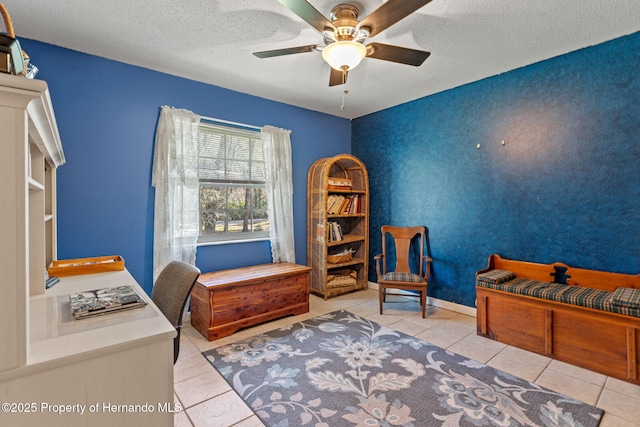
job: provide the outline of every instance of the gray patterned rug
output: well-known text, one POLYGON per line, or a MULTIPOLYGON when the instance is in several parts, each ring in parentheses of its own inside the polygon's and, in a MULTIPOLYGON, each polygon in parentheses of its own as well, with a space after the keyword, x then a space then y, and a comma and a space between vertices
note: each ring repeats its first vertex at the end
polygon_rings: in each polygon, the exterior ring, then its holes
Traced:
POLYGON ((340 310, 202 353, 263 422, 270 427, 290 427, 307 425, 316 427, 429 426, 598 426, 603 415, 601 410, 435 346, 346 311, 340 310))

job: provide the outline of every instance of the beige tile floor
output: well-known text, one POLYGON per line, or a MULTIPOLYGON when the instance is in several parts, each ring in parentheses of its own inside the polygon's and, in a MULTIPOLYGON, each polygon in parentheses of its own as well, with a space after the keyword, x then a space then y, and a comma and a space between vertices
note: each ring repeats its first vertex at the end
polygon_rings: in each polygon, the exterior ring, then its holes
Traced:
POLYGON ((324 300, 314 295, 310 296, 310 312, 303 315, 287 317, 240 331, 228 337, 209 342, 190 326, 185 324, 182 337, 180 356, 174 368, 175 399, 185 409, 175 415, 175 426, 214 427, 253 427, 264 426, 201 354, 201 352, 247 337, 335 310, 344 309, 436 345, 577 399, 606 410, 601 427, 623 427, 640 426, 640 387, 481 337, 476 335, 476 318, 440 308, 428 306, 426 319, 421 319, 418 301, 401 299, 385 305, 384 315, 379 315, 377 291, 371 289, 324 300))

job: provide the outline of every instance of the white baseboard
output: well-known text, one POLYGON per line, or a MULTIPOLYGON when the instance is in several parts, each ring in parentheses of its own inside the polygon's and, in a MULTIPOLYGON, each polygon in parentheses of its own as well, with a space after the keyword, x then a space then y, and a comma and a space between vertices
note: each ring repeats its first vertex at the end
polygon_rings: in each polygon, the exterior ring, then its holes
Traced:
MULTIPOLYGON (((432 297, 427 297, 427 304, 433 306, 456 312, 462 314, 474 317, 478 314, 476 308, 470 307, 460 304, 444 300, 442 300, 432 297)), ((373 282, 368 282, 368 288, 378 290, 378 284, 373 282)))

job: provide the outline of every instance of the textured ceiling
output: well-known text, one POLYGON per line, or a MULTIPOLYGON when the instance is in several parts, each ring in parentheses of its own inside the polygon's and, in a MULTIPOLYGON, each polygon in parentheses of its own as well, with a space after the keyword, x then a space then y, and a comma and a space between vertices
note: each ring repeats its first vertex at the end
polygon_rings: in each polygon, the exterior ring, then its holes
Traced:
MULTIPOLYGON (((112 0, 108 2, 92 0, 2 0, 12 18, 17 36, 29 38, 91 54, 346 118, 354 118, 562 54, 640 31, 640 0, 435 0, 368 41, 373 41, 430 51, 431 55, 421 67, 415 67, 367 58, 349 74, 348 85, 328 87, 329 69, 318 51, 266 59, 256 58, 251 52, 322 43, 321 35, 276 0, 112 0), (341 109, 344 89, 349 91, 341 109)), ((384 0, 310 0, 311 5, 328 17, 332 7, 339 3, 350 3, 360 8, 360 20, 381 5, 384 0)))

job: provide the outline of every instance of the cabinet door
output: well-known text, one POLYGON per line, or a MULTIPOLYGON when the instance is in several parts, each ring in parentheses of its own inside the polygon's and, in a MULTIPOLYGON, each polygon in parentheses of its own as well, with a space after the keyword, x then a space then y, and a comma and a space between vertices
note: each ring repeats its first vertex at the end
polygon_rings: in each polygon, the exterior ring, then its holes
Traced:
POLYGON ((6 202, 0 204, 0 235, 3 241, 0 247, 0 268, 3 276, 0 282, 0 325, 2 325, 0 352, 0 370, 18 367, 26 364, 27 334, 27 309, 29 288, 27 283, 29 276, 28 264, 29 246, 27 242, 29 221, 28 209, 29 201, 28 153, 27 136, 27 115, 21 104, 17 102, 12 106, 0 106, 0 126, 3 136, 2 156, 0 154, 0 193, 6 202))

